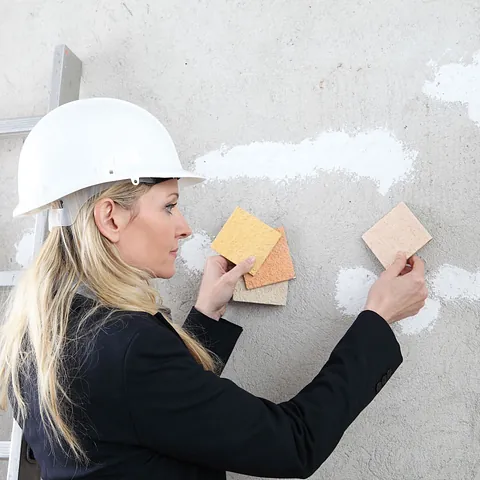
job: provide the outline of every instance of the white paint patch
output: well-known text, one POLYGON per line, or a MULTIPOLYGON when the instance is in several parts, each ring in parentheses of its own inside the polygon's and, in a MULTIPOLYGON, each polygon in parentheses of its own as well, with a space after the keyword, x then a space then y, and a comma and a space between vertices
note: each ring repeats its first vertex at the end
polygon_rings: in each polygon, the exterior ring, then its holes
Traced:
POLYGON ((381 194, 385 195, 393 184, 406 178, 411 171, 418 152, 408 149, 389 132, 385 130, 375 130, 351 136, 343 132, 324 132, 315 139, 307 139, 298 144, 266 142, 259 142, 211 152, 197 159, 195 163, 196 172, 210 180, 228 180, 241 177, 267 179, 275 182, 290 181, 318 175, 322 171, 338 171, 373 180, 381 194))
POLYGON ((16 262, 23 268, 27 268, 30 264, 32 260, 33 256, 34 234, 34 230, 32 229, 25 232, 22 238, 15 246, 16 250, 16 262))
POLYGON ((203 272, 206 260, 210 256, 215 255, 215 252, 210 247, 212 240, 206 232, 201 231, 194 234, 188 239, 183 242, 180 247, 179 254, 187 269, 198 274, 203 272))
POLYGON ((438 65, 431 61, 427 65, 435 67, 435 77, 433 81, 428 81, 424 83, 423 91, 426 95, 446 102, 460 102, 464 104, 468 107, 468 114, 470 119, 480 126, 480 51, 474 55, 472 64, 466 65, 458 63, 444 65, 439 68, 438 65))
POLYGON ((338 306, 343 313, 347 315, 358 315, 364 309, 370 288, 374 284, 377 279, 376 275, 370 271, 361 267, 356 268, 343 269, 339 272, 336 283, 336 294, 335 298, 338 306))
MULTIPOLYGON (((346 269, 340 270, 336 283, 336 294, 335 298, 340 311, 349 316, 357 316, 364 309, 370 288, 374 284, 378 277, 372 272, 362 267, 346 269)), ((433 298, 428 299, 424 308, 416 316, 405 319, 397 324, 403 333, 409 335, 413 335, 432 328, 436 321, 440 312, 441 306, 439 301, 433 298)))
POLYGON ((432 329, 439 315, 441 308, 440 302, 434 298, 428 298, 424 307, 416 316, 407 318, 397 323, 403 334, 410 335, 418 334, 423 331, 432 329))
POLYGON ((475 273, 471 273, 463 269, 447 264, 440 267, 434 278, 432 283, 434 295, 448 301, 460 299, 467 300, 476 301, 480 300, 480 272, 475 273))

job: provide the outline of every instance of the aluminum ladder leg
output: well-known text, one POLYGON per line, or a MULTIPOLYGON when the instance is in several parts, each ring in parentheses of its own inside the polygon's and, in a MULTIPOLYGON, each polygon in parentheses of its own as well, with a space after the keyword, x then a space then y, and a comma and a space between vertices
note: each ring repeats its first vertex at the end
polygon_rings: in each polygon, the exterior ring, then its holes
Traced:
MULTIPOLYGON (((49 111, 61 105, 79 98, 80 81, 82 70, 82 62, 64 45, 60 45, 55 48, 49 103, 49 111)), ((22 430, 15 420, 13 421, 11 441, 0 442, 0 460, 8 460, 8 467, 7 480, 40 480, 40 471, 24 438, 22 430)), ((0 120, 0 136, 27 135, 33 127, 42 117, 23 118, 0 120)), ((36 216, 33 252, 34 256, 38 253, 48 233, 47 216, 45 211, 36 216)), ((6 287, 15 285, 17 279, 22 271, 2 271, 0 275, 0 287, 6 287)))

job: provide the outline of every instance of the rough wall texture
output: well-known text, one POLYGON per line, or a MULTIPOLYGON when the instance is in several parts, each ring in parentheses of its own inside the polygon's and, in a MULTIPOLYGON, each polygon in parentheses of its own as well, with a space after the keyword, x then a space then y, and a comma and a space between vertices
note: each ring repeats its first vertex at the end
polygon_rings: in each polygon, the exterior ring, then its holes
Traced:
MULTIPOLYGON (((380 266, 361 240, 361 235, 398 202, 405 201, 435 238, 421 253, 426 261, 432 297, 424 313, 395 327, 406 361, 387 387, 348 431, 336 451, 312 479, 480 479, 480 354, 479 320, 480 302, 479 208, 480 194, 480 70, 479 3, 471 0, 310 1, 153 1, 33 0, 13 2, 0 0, 0 118, 43 114, 46 110, 53 48, 64 42, 85 62, 81 96, 113 96, 136 102, 158 116, 171 131, 185 165, 212 176, 212 181, 184 192, 181 205, 196 234, 184 244, 176 278, 159 286, 180 322, 194 301, 209 243, 238 204, 269 224, 286 228, 297 277, 291 282, 287 307, 232 305, 226 316, 246 327, 225 374, 251 392, 278 402, 289 398, 301 389, 317 372, 362 305, 363 299, 380 266)), ((10 216, 16 200, 15 170, 21 139, 1 140, 0 269, 15 269, 24 264, 32 222, 12 222, 10 216)), ((3 436, 8 437, 9 424, 4 420, 3 436)))

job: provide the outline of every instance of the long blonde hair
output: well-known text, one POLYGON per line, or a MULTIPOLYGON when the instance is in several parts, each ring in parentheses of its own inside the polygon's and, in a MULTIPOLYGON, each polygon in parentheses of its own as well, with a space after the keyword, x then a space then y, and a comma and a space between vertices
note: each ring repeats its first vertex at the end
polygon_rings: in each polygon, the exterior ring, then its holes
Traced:
MULTIPOLYGON (((8 301, 5 322, 0 328, 0 408, 6 409, 10 398, 21 425, 28 415, 26 400, 22 391, 22 379, 29 379, 33 373, 36 380, 41 419, 51 441, 67 447, 77 460, 88 461, 78 435, 75 431, 71 415, 73 403, 65 383, 67 376, 64 362, 68 322, 73 299, 80 286, 84 286, 94 294, 95 305, 82 319, 82 323, 99 308, 104 307, 115 310, 147 312, 153 315, 162 309, 158 292, 151 284, 152 277, 149 273, 130 266, 121 259, 117 249, 99 232, 94 219, 94 206, 97 201, 107 197, 134 214, 136 201, 152 187, 144 184, 135 186, 130 182, 120 182, 90 199, 81 209, 74 224, 70 227, 57 227, 50 232, 38 255, 12 292, 8 301)), ((180 327, 172 324, 197 362, 207 370, 215 370, 215 361, 208 351, 180 327)), ((108 319, 108 315, 102 319, 102 326, 108 319)), ((72 341, 69 333, 68 344, 72 341)))

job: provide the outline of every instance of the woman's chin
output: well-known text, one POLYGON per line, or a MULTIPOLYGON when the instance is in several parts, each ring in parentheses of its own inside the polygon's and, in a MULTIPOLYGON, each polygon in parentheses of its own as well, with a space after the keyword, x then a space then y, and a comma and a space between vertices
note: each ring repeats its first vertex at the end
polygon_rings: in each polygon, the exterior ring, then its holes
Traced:
POLYGON ((174 259, 169 258, 168 260, 164 262, 156 268, 150 270, 151 274, 153 272, 154 278, 161 279, 170 279, 175 275, 176 271, 176 263, 174 259))
POLYGON ((167 280, 171 278, 175 275, 176 271, 176 268, 174 264, 173 266, 169 268, 165 268, 158 272, 158 273, 156 276, 156 278, 162 279, 166 279, 167 280))

